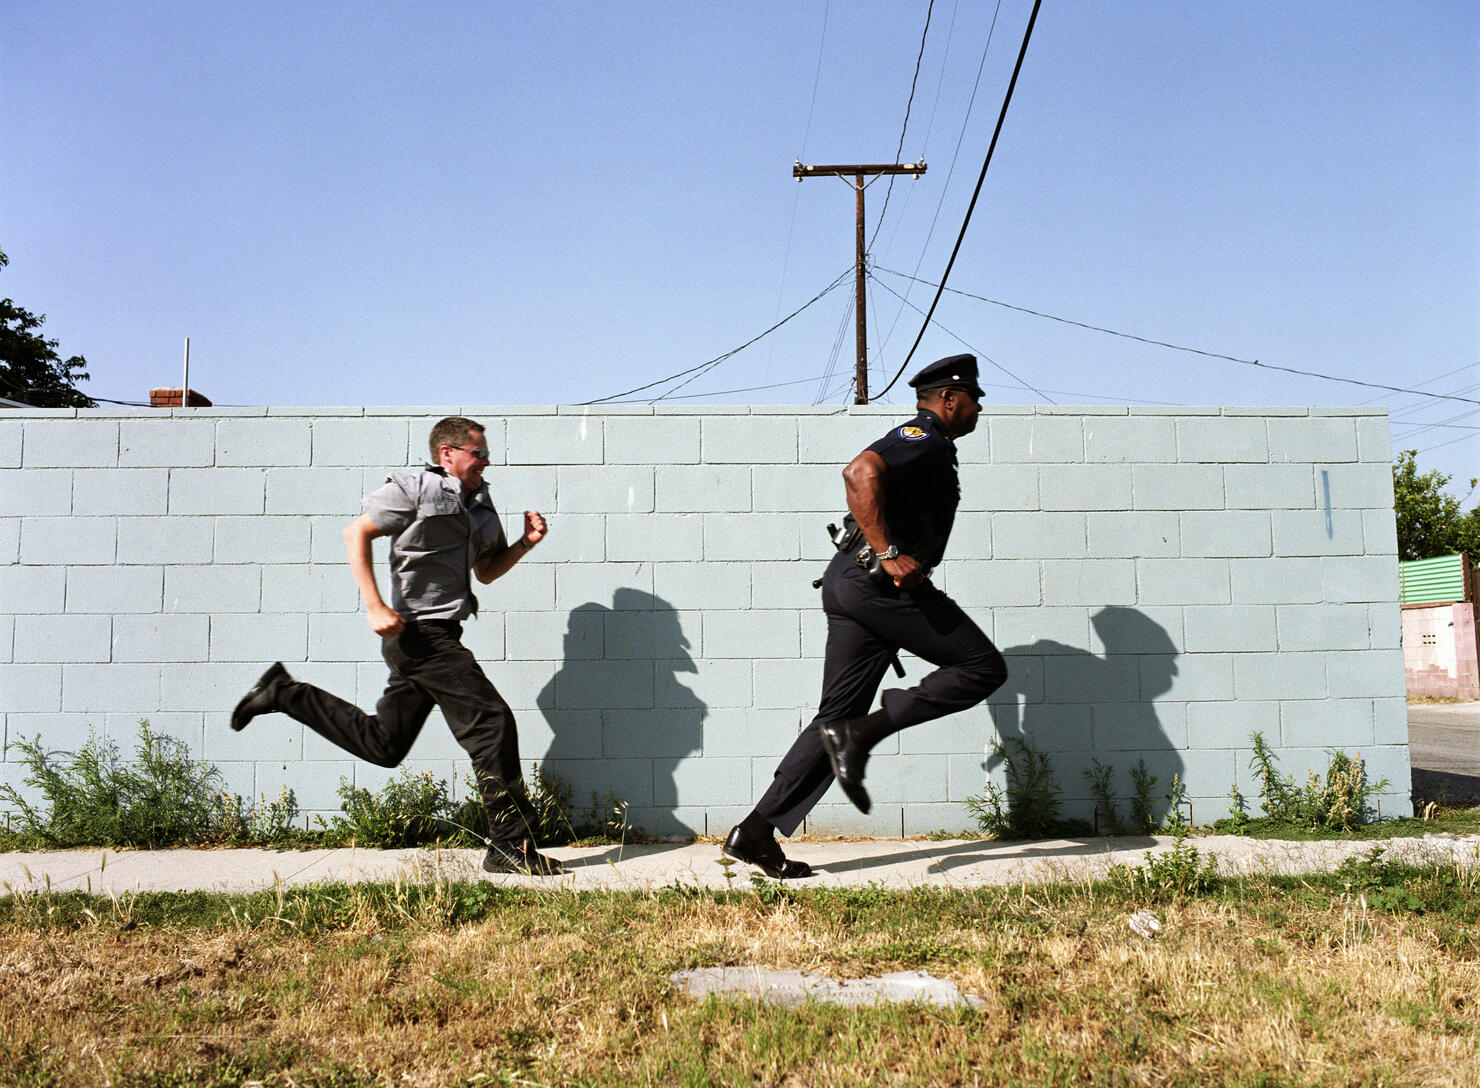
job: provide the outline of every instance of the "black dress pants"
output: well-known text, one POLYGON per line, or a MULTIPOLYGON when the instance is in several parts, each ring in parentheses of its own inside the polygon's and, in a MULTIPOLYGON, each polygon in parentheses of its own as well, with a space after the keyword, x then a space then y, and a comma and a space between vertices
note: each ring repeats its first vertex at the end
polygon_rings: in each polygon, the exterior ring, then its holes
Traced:
POLYGON ((367 715, 356 706, 313 685, 297 681, 279 686, 276 707, 348 752, 382 767, 396 767, 408 753, 434 705, 440 708, 456 740, 469 752, 493 839, 518 840, 531 835, 537 820, 523 783, 514 718, 511 709, 481 669, 473 654, 460 643, 461 624, 450 621, 412 621, 397 635, 382 640, 382 653, 391 673, 374 715, 367 715))
POLYGON ((951 598, 927 581, 912 589, 876 586, 848 554, 841 552, 832 559, 823 580, 822 599, 828 627, 822 690, 817 714, 781 760, 772 783, 753 810, 784 835, 791 835, 833 782, 831 767, 818 733, 819 723, 862 717, 870 712, 874 696, 896 652, 901 648, 938 667, 910 688, 885 690, 881 704, 896 731, 979 704, 1006 681, 1007 671, 1003 658, 991 641, 951 598))

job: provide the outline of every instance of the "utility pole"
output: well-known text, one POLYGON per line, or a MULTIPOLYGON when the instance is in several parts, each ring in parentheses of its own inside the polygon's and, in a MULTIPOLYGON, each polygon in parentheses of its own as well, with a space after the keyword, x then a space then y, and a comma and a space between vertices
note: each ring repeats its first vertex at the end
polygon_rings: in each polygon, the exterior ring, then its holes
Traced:
POLYGON ((845 177, 852 176, 856 195, 856 282, 855 286, 856 338, 855 404, 868 404, 866 349, 865 229, 864 194, 866 176, 910 174, 917 178, 927 171, 924 161, 907 164, 826 165, 806 166, 797 160, 793 173, 799 182, 807 177, 832 176, 845 177))

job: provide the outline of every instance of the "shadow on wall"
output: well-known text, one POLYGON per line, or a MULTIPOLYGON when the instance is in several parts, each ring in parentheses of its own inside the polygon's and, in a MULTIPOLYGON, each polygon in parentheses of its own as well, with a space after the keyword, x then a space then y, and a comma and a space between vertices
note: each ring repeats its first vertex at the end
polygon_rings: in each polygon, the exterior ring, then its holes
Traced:
MULTIPOLYGON (((1047 639, 1003 650, 1010 672, 1008 683, 991 698, 991 711, 1001 743, 1011 753, 1012 741, 1023 741, 1050 757, 1055 784, 1061 789, 1065 817, 1104 822, 1105 816, 1097 812, 1087 773, 1096 761, 1113 769, 1112 784, 1119 819, 1126 820, 1135 790, 1131 771, 1141 759, 1156 780, 1149 797, 1151 815, 1159 822, 1167 816, 1173 777, 1185 771, 1179 748, 1168 736, 1156 713, 1154 700, 1172 690, 1179 652, 1165 629, 1141 611, 1110 605, 1090 618, 1105 655, 1047 639)), ((1001 768, 1002 757, 995 753, 985 762, 988 772, 1001 768)))
POLYGON ((615 590, 611 607, 588 601, 569 613, 561 665, 535 699, 554 736, 540 766, 545 777, 557 777, 571 789, 572 820, 605 822, 614 803, 624 804, 627 823, 656 835, 685 835, 695 832, 677 816, 678 794, 675 772, 681 760, 702 749, 707 706, 680 679, 681 673, 698 673, 676 611, 667 601, 643 591, 626 588, 615 590))

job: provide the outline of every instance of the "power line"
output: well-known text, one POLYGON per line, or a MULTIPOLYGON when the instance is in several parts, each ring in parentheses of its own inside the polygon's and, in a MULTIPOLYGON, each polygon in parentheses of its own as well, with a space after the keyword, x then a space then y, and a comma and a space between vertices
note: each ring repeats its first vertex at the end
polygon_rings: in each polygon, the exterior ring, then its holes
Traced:
POLYGON ((997 123, 974 191, 966 212, 960 232, 941 280, 941 284, 922 324, 920 332, 896 375, 884 389, 872 399, 876 399, 886 393, 903 373, 929 326, 930 320, 944 290, 944 285, 953 267, 965 235, 1001 132, 1041 4, 1041 0, 1034 0, 1034 5, 999 115, 997 123))
POLYGON ((1233 360, 1260 368, 1374 389, 1380 389, 1392 392, 1429 397, 1438 400, 1447 400, 1480 405, 1480 400, 1444 394, 1435 394, 1417 390, 1352 379, 1306 370, 1265 363, 1259 361, 1233 360))
MULTIPOLYGON (((815 112, 815 106, 825 52, 827 26, 831 0, 825 6, 813 89, 800 152, 797 157, 799 161, 804 157, 815 112)), ((790 256, 794 239, 796 222, 799 205, 800 191, 798 186, 793 192, 793 206, 774 313, 779 314, 781 310, 789 272, 790 256)), ((772 356, 768 354, 767 363, 768 371, 772 356)))
MULTIPOLYGON (((954 288, 945 288, 952 293, 1029 315, 1089 330, 1136 341, 1147 344, 1250 365, 1259 365, 1256 360, 1249 360, 1139 336, 1045 313, 999 301, 954 288)), ((928 281, 889 269, 880 267, 876 270, 931 286, 939 286, 928 281)))
POLYGON ((841 351, 844 345, 847 332, 852 323, 852 317, 856 299, 851 293, 841 316, 836 334, 828 358, 826 369, 818 388, 813 404, 819 404, 826 400, 830 399, 828 390, 835 378, 841 351))
POLYGON ((1393 441, 1406 441, 1428 430, 1436 428, 1472 431, 1480 431, 1480 425, 1472 425, 1444 422, 1425 424, 1415 423, 1397 424, 1397 426, 1412 427, 1417 429, 1409 432, 1399 439, 1395 437, 1393 441))
MULTIPOLYGON (((937 226, 971 118, 1000 14, 1001 0, 997 0, 981 54, 976 74, 951 159, 935 210, 915 264, 915 274, 919 273, 937 226)), ((937 84, 936 98, 924 145, 929 146, 929 134, 933 129, 934 115, 938 102, 948 56, 942 59, 942 75, 937 84)), ((901 305, 879 345, 880 352, 891 339, 903 311, 901 305)), ((957 11, 954 7, 946 49, 948 55, 953 33, 957 11)))
MULTIPOLYGON (((1407 422, 1413 418, 1436 407, 1432 403, 1421 401, 1402 406, 1389 411, 1389 420, 1407 422)), ((1480 383, 1448 390, 1450 396, 1459 396, 1480 390, 1480 383)), ((1466 409, 1459 415, 1469 415, 1474 413, 1476 409, 1466 409)), ((1377 398, 1378 402, 1386 398, 1377 398)))
MULTIPOLYGON (((900 136, 894 161, 901 161, 902 150, 908 126, 933 10, 934 0, 930 0, 920 44, 900 136)), ((893 177, 890 177, 885 196, 873 234, 869 240, 867 249, 871 250, 883 224, 890 197, 892 193, 893 177)))
MULTIPOLYGON (((767 331, 727 353, 711 361, 672 388, 665 391, 654 398, 654 402, 667 399, 677 393, 681 389, 690 384, 707 373, 724 360, 738 353, 773 330, 767 331)), ((811 301, 817 301, 825 291, 816 296, 811 301)), ((790 316, 794 316, 802 310, 805 306, 796 311, 790 316)), ((773 326, 772 329, 780 326, 773 326)), ((806 305, 811 305, 810 301, 806 305)))
MULTIPOLYGON (((1415 384, 1414 389, 1421 389, 1426 386, 1431 385, 1445 378, 1480 365, 1480 363, 1469 363, 1442 373, 1424 381, 1415 384)), ((1376 398, 1363 403, 1368 404, 1374 403, 1383 398, 1376 398)))
POLYGON ((1466 424, 1458 421, 1474 418, 1478 409, 1469 409, 1437 421, 1395 421, 1390 413, 1389 417, 1390 429, 1394 427, 1405 428, 1406 432, 1403 437, 1403 441, 1408 441, 1433 429, 1439 429, 1480 431, 1480 425, 1466 424))
POLYGON ((819 52, 807 122, 804 132, 801 153, 796 157, 800 160, 805 157, 806 146, 810 136, 810 129, 815 113, 815 106, 818 88, 820 84, 820 75, 825 53, 827 25, 830 12, 830 1, 824 6, 824 15, 822 27, 822 32, 819 43, 819 52))
POLYGON ((1421 453, 1425 453, 1451 445, 1460 442, 1473 439, 1473 435, 1461 435, 1461 436, 1430 446, 1425 447, 1417 452, 1421 453))
MULTIPOLYGON (((1418 389, 1392 386, 1336 376, 1313 371, 1287 367, 1184 346, 1080 322, 1013 305, 940 285, 941 289, 995 305, 1042 318, 1151 345, 1260 368, 1388 391, 1463 403, 1480 404, 1480 400, 1453 394, 1437 394, 1418 389)), ((876 270, 909 279, 916 278, 887 269, 876 270)), ((930 281, 918 280, 924 284, 930 281)))
POLYGON ((748 387, 689 394, 667 397, 670 400, 684 400, 705 398, 760 391, 815 383, 821 379, 817 376, 748 387))
POLYGON ((849 269, 841 273, 828 285, 801 306, 768 328, 737 347, 706 362, 624 392, 578 403, 582 406, 594 405, 632 395, 676 379, 692 375, 690 381, 722 362, 732 357, 781 327, 845 282, 853 269, 849 269))
MULTIPOLYGON (((1055 403, 1051 397, 1011 372, 993 359, 926 314, 926 325, 933 324, 973 351, 978 357, 996 368, 1023 387, 1041 397, 1050 404, 1055 403)), ((921 313, 919 308, 884 283, 874 280, 877 284, 900 299, 902 303, 921 313)))

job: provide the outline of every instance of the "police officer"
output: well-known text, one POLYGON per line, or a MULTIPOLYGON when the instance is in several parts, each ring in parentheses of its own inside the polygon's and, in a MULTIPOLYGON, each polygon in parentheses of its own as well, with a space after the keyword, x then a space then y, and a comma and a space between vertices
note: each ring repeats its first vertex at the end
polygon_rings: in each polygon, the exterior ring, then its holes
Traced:
POLYGON ((917 391, 917 416, 867 447, 843 471, 849 513, 821 585, 828 630, 819 711, 778 765, 771 785, 748 816, 729 833, 723 848, 731 857, 757 866, 775 879, 811 876, 810 865, 786 858, 773 834, 791 835, 835 778, 851 801, 865 814, 871 807, 864 781, 869 750, 892 733, 978 704, 1007 680, 1002 655, 972 620, 928 578, 943 557, 960 497, 955 441, 974 430, 981 407, 976 358, 968 354, 944 358, 924 368, 910 383, 917 391), (901 648, 937 667, 912 688, 885 690, 879 709, 870 712, 875 693, 901 648))

